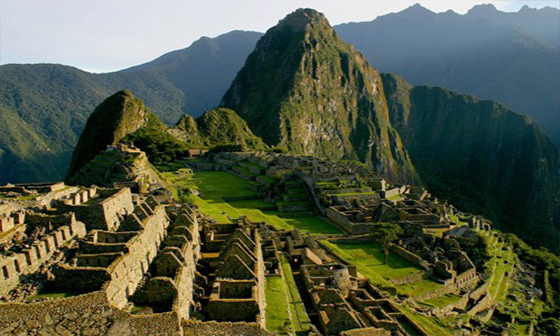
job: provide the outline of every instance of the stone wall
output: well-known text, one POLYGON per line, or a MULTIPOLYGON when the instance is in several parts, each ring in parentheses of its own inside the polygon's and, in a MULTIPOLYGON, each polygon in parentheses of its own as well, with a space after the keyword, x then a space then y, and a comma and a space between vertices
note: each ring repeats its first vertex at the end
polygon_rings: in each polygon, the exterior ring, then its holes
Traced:
POLYGON ((248 336, 273 336, 275 334, 264 329, 257 323, 235 322, 201 322, 190 320, 182 322, 183 330, 185 336, 237 336, 241 335, 248 336))
POLYGON ((352 223, 350 219, 343 213, 332 207, 330 207, 325 210, 326 217, 330 219, 349 232, 348 228, 349 229, 351 229, 352 223))
POLYGON ((144 273, 153 259, 157 254, 160 245, 165 236, 167 228, 169 224, 169 219, 163 206, 157 206, 153 215, 144 220, 144 230, 139 232, 137 236, 131 239, 128 244, 129 252, 115 261, 108 267, 108 271, 111 275, 111 280, 104 287, 107 293, 109 302, 116 307, 123 307, 128 303, 128 299, 134 292, 144 273))
POLYGON ((427 271, 430 267, 430 264, 422 259, 422 258, 411 252, 397 245, 393 244, 389 245, 389 250, 394 253, 402 257, 408 261, 422 268, 427 271))
POLYGON ((29 206, 35 206, 40 208, 47 207, 51 207, 54 203, 54 201, 64 198, 68 197, 73 194, 80 190, 76 187, 68 187, 68 189, 62 189, 50 192, 46 194, 38 196, 34 199, 29 201, 29 206))
POLYGON ((378 328, 370 327, 368 328, 363 328, 344 331, 340 333, 340 336, 390 336, 391 332, 387 330, 378 328))
POLYGON ((19 253, 15 253, 9 256, 1 256, 0 259, 0 296, 7 293, 20 283, 20 276, 30 274, 34 272, 57 252, 60 247, 70 240, 79 237, 85 236, 86 230, 83 223, 74 221, 67 225, 61 226, 51 232, 40 240, 36 241, 28 248, 19 253))
POLYGON ((439 316, 443 316, 455 310, 463 310, 466 308, 469 301, 469 293, 465 293, 467 294, 462 295, 461 299, 456 302, 447 305, 442 307, 436 307, 431 310, 434 315, 439 316))
POLYGON ((474 316, 483 311, 491 307, 495 304, 495 302, 491 295, 485 295, 480 301, 467 312, 468 315, 473 316, 474 316))
POLYGON ((325 211, 326 216, 337 224, 341 228, 347 232, 356 235, 365 234, 370 233, 375 230, 376 223, 372 222, 352 222, 350 218, 342 212, 334 207, 328 207, 325 211))
POLYGON ((134 210, 134 205, 132 201, 132 196, 130 188, 124 188, 96 205, 93 211, 100 213, 104 222, 103 226, 97 228, 112 230, 120 225, 120 218, 130 213, 134 210))
POLYGON ((448 279, 450 280, 445 281, 444 285, 441 287, 433 291, 414 296, 413 295, 414 299, 415 299, 419 301, 423 301, 438 297, 443 295, 457 292, 457 290, 453 284, 453 279, 448 279))
MULTIPOLYGON (((142 221, 143 230, 137 231, 136 235, 130 238, 130 233, 97 232, 96 236, 100 235, 102 241, 111 235, 122 236, 127 239, 125 252, 102 253, 81 255, 77 256, 78 266, 62 265, 52 271, 56 278, 55 284, 58 287, 83 291, 99 290, 100 286, 107 294, 110 304, 119 308, 123 307, 128 303, 128 299, 132 296, 148 267, 157 254, 161 243, 165 237, 167 228, 169 224, 169 219, 163 206, 158 205, 149 212, 154 213, 142 221)), ((96 246, 87 246, 91 249, 96 246)), ((146 203, 140 206, 148 206, 146 203)))
POLYGON ((379 195, 377 193, 371 192, 369 193, 358 193, 346 195, 344 194, 335 194, 331 195, 331 198, 334 204, 343 204, 351 200, 356 199, 370 201, 379 199, 379 195))
POLYGON ((425 272, 421 272, 423 273, 411 275, 399 277, 397 278, 391 278, 389 281, 394 285, 402 285, 415 282, 420 281, 427 278, 427 274, 425 272))
POLYGON ((182 329, 177 315, 173 313, 156 314, 135 316, 121 310, 111 307, 104 293, 100 291, 73 297, 57 299, 34 303, 25 304, 19 303, 10 303, 0 304, 0 335, 43 335, 47 336, 54 335, 100 335, 117 336, 140 335, 182 335, 182 329))

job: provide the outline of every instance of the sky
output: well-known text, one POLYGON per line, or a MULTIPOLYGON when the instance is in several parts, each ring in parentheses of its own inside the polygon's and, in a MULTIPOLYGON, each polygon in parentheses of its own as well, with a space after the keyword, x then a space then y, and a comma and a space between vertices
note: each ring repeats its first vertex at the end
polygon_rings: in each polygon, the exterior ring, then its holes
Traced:
POLYGON ((214 37, 232 30, 248 30, 264 32, 293 10, 302 7, 310 7, 324 13, 332 25, 349 22, 371 21, 380 15, 400 11, 418 2, 423 6, 435 12, 443 12, 451 9, 458 13, 464 14, 476 4, 491 3, 500 10, 508 12, 517 11, 524 5, 534 8, 551 7, 560 7, 560 0, 488 0, 484 1, 470 0, 329 0, 28 0, 0 0, 0 64, 17 63, 56 63, 70 65, 91 72, 111 72, 150 61, 169 51, 185 48, 202 36, 214 37))

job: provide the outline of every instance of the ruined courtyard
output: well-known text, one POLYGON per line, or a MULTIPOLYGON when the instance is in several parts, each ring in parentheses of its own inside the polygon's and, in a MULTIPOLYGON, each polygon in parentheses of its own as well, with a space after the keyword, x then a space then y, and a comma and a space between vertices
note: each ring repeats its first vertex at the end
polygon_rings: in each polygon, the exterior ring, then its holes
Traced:
MULTIPOLYGON (((510 248, 492 228, 492 223, 482 217, 462 212, 422 188, 406 185, 395 185, 356 162, 331 162, 312 157, 259 152, 226 152, 208 155, 198 151, 171 167, 147 167, 145 154, 129 143, 106 149, 82 171, 90 178, 84 186, 71 186, 63 183, 6 185, 0 188, 0 297, 0 333, 10 335, 154 335, 449 335, 445 322, 465 331, 475 331, 477 321, 488 321, 499 309, 515 279, 532 273, 530 267, 523 268, 510 248), (382 242, 375 239, 377 233, 386 226, 399 229, 398 239, 382 242)), ((532 284, 518 294, 537 305, 543 293, 532 284)), ((511 321, 513 326, 531 328, 521 322, 511 321)))

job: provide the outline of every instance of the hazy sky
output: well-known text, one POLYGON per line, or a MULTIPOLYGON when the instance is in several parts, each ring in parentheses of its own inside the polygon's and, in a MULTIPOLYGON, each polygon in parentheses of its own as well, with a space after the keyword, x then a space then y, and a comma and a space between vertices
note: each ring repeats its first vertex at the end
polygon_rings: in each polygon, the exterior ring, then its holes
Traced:
POLYGON ((492 3, 499 9, 505 11, 518 11, 524 4, 537 9, 546 6, 559 7, 559 0, 539 1, 508 0, 496 1, 458 0, 447 1, 439 0, 414 1, 404 0, 202 0, 5 0, 0 0, 0 64, 15 63, 57 63, 69 65, 93 72, 105 72, 117 70, 149 61, 168 51, 185 48, 202 36, 213 37, 235 29, 260 31, 264 32, 287 14, 300 7, 311 7, 323 12, 333 25, 348 22, 370 21, 381 15, 402 10, 418 2, 432 11, 441 12, 451 9, 463 14, 475 4, 492 3))

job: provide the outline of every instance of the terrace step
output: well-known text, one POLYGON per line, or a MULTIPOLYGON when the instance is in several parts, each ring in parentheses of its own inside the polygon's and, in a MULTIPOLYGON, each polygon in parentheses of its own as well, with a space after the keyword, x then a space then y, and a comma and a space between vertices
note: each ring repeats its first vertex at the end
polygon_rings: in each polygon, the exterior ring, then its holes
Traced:
POLYGON ((284 212, 292 212, 307 211, 311 209, 311 203, 309 202, 285 202, 279 201, 275 204, 278 206, 279 211, 284 212))
POLYGON ((300 194, 283 194, 282 196, 283 200, 287 202, 292 202, 307 201, 309 200, 309 196, 307 193, 304 193, 300 194))

